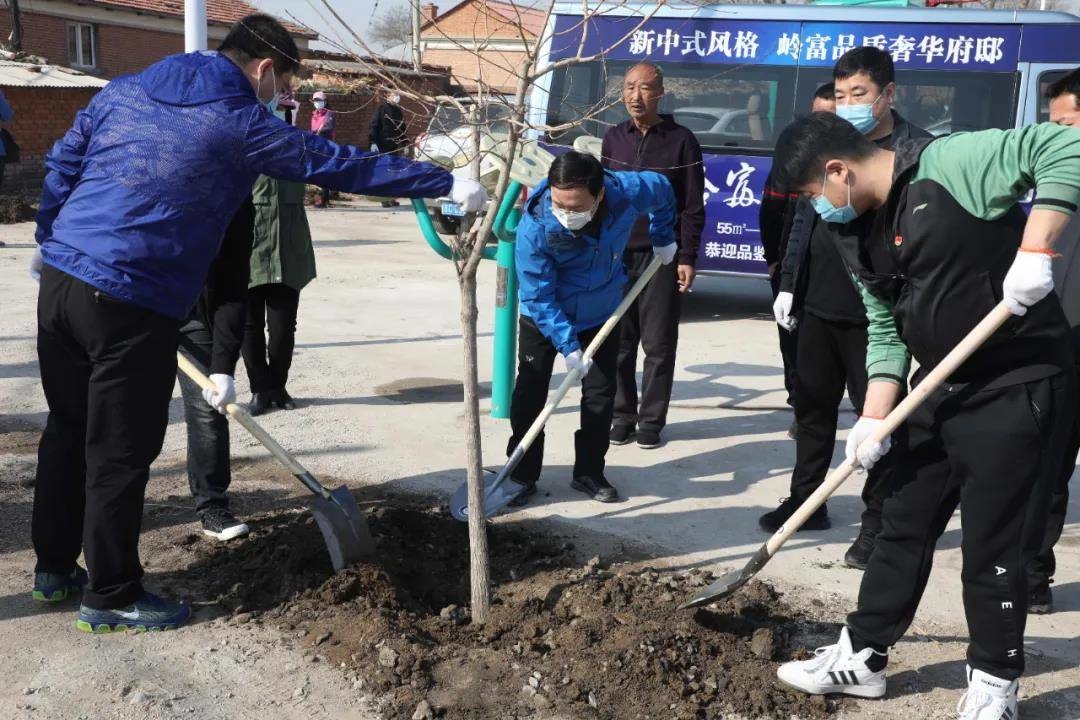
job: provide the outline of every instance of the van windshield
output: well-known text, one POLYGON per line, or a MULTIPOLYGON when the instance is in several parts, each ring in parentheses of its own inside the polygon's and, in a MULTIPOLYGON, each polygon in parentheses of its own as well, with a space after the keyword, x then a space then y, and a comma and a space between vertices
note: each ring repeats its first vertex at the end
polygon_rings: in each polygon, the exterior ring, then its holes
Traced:
MULTIPOLYGON (((797 116, 809 112, 815 90, 832 79, 830 67, 723 66, 694 63, 664 63, 665 93, 658 109, 693 131, 704 149, 722 153, 735 151, 765 154, 771 150, 781 130, 797 116)), ((991 128, 1013 127, 1018 93, 1017 72, 970 72, 931 70, 897 70, 896 110, 910 122, 936 135, 991 128)), ((571 124, 581 117, 580 125, 548 134, 550 143, 569 146, 581 134, 602 137, 608 128, 628 118, 621 97, 622 78, 632 62, 610 62, 568 66, 553 76, 548 109, 548 126, 571 124)))

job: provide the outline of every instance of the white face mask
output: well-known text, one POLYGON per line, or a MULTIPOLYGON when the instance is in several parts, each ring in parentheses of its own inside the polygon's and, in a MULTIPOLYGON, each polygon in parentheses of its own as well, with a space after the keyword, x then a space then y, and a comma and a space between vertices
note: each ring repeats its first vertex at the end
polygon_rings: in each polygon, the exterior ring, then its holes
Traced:
POLYGON ((313 104, 316 109, 321 109, 325 108, 326 104, 326 102, 321 100, 315 100, 317 101, 313 101, 313 104))
POLYGON ((564 227, 572 231, 580 230, 591 221, 595 214, 596 210, 596 206, 586 211, 569 211, 553 206, 552 207, 552 213, 556 220, 564 227))
POLYGON ((391 103, 396 105, 399 104, 401 99, 399 95, 393 95, 388 98, 391 103))

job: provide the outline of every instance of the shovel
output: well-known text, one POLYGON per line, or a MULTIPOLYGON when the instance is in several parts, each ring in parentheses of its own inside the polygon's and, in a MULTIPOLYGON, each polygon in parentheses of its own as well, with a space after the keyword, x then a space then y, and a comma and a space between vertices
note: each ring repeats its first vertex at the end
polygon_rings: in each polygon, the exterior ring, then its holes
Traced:
MULTIPOLYGON (((577 384, 581 373, 575 369, 570 371, 512 453, 500 471, 493 476, 489 474, 485 477, 484 508, 484 517, 491 517, 506 506, 520 494, 522 488, 515 483, 504 487, 504 482, 520 462, 533 442, 543 429, 552 414, 571 387, 577 384)), ((612 314, 603 324, 583 354, 584 358, 591 359, 618 323, 621 318, 662 264, 659 257, 655 256, 612 314)), ((451 515, 459 521, 468 521, 468 484, 464 483, 452 496, 449 504, 451 515)))
MULTIPOLYGON (((326 544, 334 570, 339 571, 352 564, 372 556, 375 550, 373 538, 355 500, 345 486, 330 490, 321 484, 269 435, 242 406, 231 402, 226 408, 227 412, 270 451, 313 495, 310 507, 326 544)), ((177 357, 179 369, 204 389, 215 389, 215 384, 184 356, 178 352, 177 357)))
MULTIPOLYGON (((829 474, 823 483, 767 541, 762 545, 741 570, 727 573, 692 599, 681 605, 679 609, 695 608, 712 603, 733 593, 744 585, 765 566, 781 547, 857 468, 851 461, 846 459, 841 465, 829 474)), ((1004 301, 996 306, 911 392, 883 421, 874 434, 863 443, 881 442, 892 434, 932 392, 938 388, 973 353, 1012 316, 1004 301)))

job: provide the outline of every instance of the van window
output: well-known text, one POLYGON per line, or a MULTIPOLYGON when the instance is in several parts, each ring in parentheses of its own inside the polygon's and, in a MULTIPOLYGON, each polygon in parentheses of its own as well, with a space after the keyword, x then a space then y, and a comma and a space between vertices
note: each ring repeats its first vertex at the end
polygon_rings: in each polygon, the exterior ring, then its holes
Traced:
MULTIPOLYGON (((665 92, 658 110, 663 114, 673 114, 693 130, 704 148, 719 151, 735 149, 765 151, 771 149, 779 132, 792 120, 796 69, 776 66, 721 66, 696 63, 664 63, 665 92)), ((576 137, 586 134, 601 137, 608 128, 628 118, 622 100, 623 76, 632 63, 608 61, 571 66, 556 72, 553 78, 548 110, 548 124, 555 127, 564 124, 577 125, 549 133, 549 141, 559 145, 570 145, 576 137)))
POLYGON ((1040 74, 1038 80, 1038 102, 1037 123, 1049 122, 1049 101, 1046 95, 1048 88, 1053 84, 1065 76, 1070 70, 1057 70, 1047 71, 1040 74))

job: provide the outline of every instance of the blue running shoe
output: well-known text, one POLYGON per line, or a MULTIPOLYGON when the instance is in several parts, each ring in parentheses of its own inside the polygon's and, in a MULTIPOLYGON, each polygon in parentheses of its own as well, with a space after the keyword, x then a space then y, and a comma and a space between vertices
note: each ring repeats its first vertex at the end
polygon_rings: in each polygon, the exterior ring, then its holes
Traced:
POLYGON ((145 591, 143 596, 133 604, 123 608, 101 610, 81 606, 76 626, 79 631, 98 634, 134 630, 139 632, 148 631, 174 630, 186 623, 191 617, 191 607, 184 603, 173 602, 156 596, 145 591))
POLYGON ((74 571, 66 574, 41 572, 35 573, 34 585, 32 593, 33 599, 40 602, 59 602, 65 600, 71 595, 80 591, 88 582, 88 575, 86 570, 76 564, 74 571))

